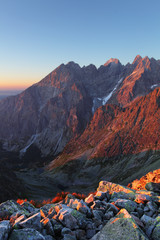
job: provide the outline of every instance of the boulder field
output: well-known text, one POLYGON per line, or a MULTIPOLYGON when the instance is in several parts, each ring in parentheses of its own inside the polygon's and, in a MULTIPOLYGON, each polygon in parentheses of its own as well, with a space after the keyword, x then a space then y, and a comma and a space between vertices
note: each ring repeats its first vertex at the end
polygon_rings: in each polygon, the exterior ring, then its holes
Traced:
POLYGON ((96 240, 133 240, 144 240, 151 239, 156 240, 160 239, 160 200, 159 191, 157 191, 158 186, 150 189, 151 184, 147 186, 149 190, 134 190, 121 185, 105 181, 100 181, 96 194, 91 194, 83 200, 77 198, 71 194, 68 194, 61 202, 54 204, 47 204, 39 208, 34 207, 31 203, 27 202, 20 204, 13 200, 9 200, 0 204, 0 240, 80 240, 85 240, 89 239, 96 240), (155 188, 157 192, 153 192, 155 188))

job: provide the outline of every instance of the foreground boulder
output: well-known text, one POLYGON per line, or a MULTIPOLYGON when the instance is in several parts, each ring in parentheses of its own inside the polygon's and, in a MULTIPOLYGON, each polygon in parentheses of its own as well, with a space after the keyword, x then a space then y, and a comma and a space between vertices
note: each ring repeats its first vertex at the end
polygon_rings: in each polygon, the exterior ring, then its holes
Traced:
POLYGON ((106 224, 103 229, 92 238, 92 240, 129 240, 148 240, 148 239, 138 226, 135 221, 127 211, 128 210, 122 209, 119 213, 106 224))
POLYGON ((133 194, 134 196, 135 192, 135 191, 126 187, 125 187, 121 185, 106 181, 101 181, 99 184, 99 188, 98 186, 97 191, 100 191, 105 192, 109 191, 110 194, 113 194, 114 192, 118 193, 119 192, 127 193, 128 194, 133 194))

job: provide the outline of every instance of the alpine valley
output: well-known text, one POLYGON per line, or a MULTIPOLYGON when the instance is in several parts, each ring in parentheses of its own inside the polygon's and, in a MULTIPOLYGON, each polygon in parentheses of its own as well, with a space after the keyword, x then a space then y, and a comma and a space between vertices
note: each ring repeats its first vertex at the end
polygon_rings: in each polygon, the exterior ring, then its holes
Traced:
POLYGON ((73 62, 61 65, 39 82, 33 85, 18 95, 4 98, 0 102, 0 202, 9 199, 23 198, 32 199, 44 199, 51 198, 58 192, 64 191, 84 193, 88 193, 95 190, 99 181, 104 180, 125 185, 153 170, 160 168, 160 69, 160 60, 145 58, 137 55, 132 64, 122 65, 118 59, 111 59, 97 69, 94 65, 81 67, 73 62))

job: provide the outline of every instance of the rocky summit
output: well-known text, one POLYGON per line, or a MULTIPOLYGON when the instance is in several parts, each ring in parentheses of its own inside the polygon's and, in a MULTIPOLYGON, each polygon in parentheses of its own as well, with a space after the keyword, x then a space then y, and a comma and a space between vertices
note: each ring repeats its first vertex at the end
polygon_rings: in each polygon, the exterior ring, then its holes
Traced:
MULTIPOLYGON (((13 200, 9 200, 0 204, 0 240, 72 240, 85 240, 89 239, 96 240, 129 240, 127 239, 136 240, 150 240, 148 239, 156 240, 160 239, 160 197, 157 192, 144 190, 134 190, 121 185, 105 181, 101 181, 96 192, 96 193, 88 195, 84 200, 76 198, 72 194, 68 194, 65 199, 55 204, 46 204, 39 208, 34 207, 30 202, 23 202, 20 204, 13 200)), ((156 188, 160 188, 158 184, 156 188)))

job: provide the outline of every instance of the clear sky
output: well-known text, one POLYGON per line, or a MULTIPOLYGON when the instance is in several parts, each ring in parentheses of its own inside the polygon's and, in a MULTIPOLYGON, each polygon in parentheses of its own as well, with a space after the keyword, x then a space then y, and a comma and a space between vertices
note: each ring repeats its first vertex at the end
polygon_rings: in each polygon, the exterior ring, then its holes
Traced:
POLYGON ((0 0, 0 90, 11 88, 25 88, 40 80, 59 65, 73 60, 82 66, 92 63, 98 67, 106 62, 109 58, 113 57, 117 58, 124 64, 133 61, 134 57, 138 54, 155 58, 160 59, 160 0, 81 0, 0 0))

